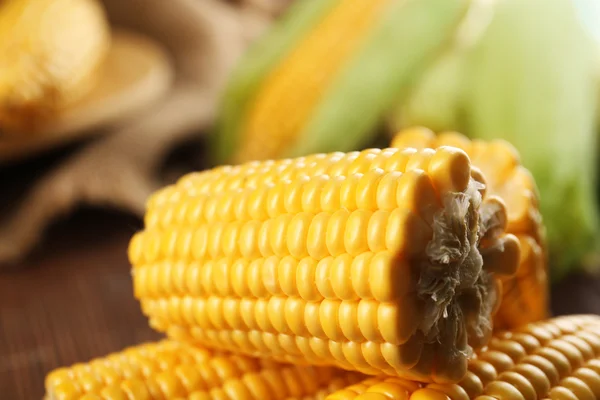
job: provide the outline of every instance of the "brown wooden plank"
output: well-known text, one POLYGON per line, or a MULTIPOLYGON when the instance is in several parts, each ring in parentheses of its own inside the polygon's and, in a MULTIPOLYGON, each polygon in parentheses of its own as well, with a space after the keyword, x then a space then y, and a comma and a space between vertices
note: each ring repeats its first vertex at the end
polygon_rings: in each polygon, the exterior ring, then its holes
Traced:
POLYGON ((52 369, 97 357, 143 341, 154 340, 160 336, 149 328, 137 302, 133 297, 130 270, 126 254, 128 240, 138 226, 138 222, 123 215, 90 211, 81 213, 49 231, 48 238, 33 256, 10 271, 0 273, 0 392, 2 400, 20 400, 39 399, 44 395, 43 381, 46 374, 52 369))

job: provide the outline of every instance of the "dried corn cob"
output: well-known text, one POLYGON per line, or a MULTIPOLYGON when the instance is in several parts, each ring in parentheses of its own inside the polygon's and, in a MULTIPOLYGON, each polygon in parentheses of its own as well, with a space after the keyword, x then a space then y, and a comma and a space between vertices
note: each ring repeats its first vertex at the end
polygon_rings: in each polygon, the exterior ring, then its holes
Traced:
POLYGON ((392 141, 392 147, 436 148, 442 146, 453 146, 460 148, 468 154, 474 166, 480 169, 486 177, 489 192, 502 198, 505 202, 507 210, 507 232, 517 236, 521 245, 521 259, 517 274, 503 279, 503 301, 495 320, 495 327, 510 328, 546 318, 548 313, 548 294, 547 265, 543 227, 539 210, 537 190, 532 176, 521 164, 516 151, 510 144, 500 140, 488 142, 477 140, 471 141, 464 136, 454 132, 442 133, 437 136, 427 128, 412 128, 400 132, 392 141))
POLYGON ((46 379, 47 400, 117 400, 188 399, 192 400, 209 399, 282 399, 299 398, 314 399, 321 398, 332 391, 361 379, 360 374, 324 367, 301 367, 222 353, 217 353, 171 341, 164 340, 159 342, 140 345, 84 364, 77 364, 69 368, 61 368, 50 373, 46 379))
POLYGON ((215 137, 216 151, 219 163, 232 160, 238 162, 287 156, 297 156, 317 152, 353 149, 366 140, 382 115, 397 101, 397 93, 409 85, 441 48, 449 34, 454 31, 468 8, 468 0, 371 0, 331 1, 305 1, 291 7, 280 23, 242 60, 226 94, 221 117, 220 129, 215 137))
POLYGON ((469 371, 458 384, 421 384, 395 378, 378 377, 369 379, 329 395, 326 400, 467 400, 471 399, 486 400, 529 400, 549 398, 553 399, 592 400, 600 398, 600 316, 568 316, 530 324, 515 330, 496 333, 489 346, 476 354, 469 364, 469 371))
POLYGON ((386 373, 419 380, 441 382, 458 381, 466 371, 468 344, 478 348, 487 341, 491 330, 490 316, 500 303, 497 274, 514 274, 519 260, 519 242, 513 235, 504 235, 502 223, 486 232, 491 218, 506 220, 504 205, 499 198, 487 196, 480 181, 482 174, 471 169, 469 158, 459 149, 447 147, 436 150, 390 149, 326 155, 221 168, 184 177, 178 183, 159 192, 149 201, 145 230, 132 239, 129 250, 136 294, 152 326, 174 338, 252 355, 271 356, 280 361, 330 364, 371 374, 386 373))
POLYGON ((0 131, 7 133, 34 129, 39 121, 80 99, 92 86, 97 69, 108 50, 110 39, 109 27, 102 6, 95 0, 7 0, 0 3, 0 131))

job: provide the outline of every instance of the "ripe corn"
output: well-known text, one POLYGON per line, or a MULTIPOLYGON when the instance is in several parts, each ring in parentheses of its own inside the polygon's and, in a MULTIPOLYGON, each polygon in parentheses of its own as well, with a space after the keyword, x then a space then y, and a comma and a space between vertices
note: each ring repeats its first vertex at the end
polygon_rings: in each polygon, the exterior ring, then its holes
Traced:
POLYGON ((495 327, 510 328, 546 318, 548 314, 548 291, 547 264, 544 231, 538 206, 538 196, 535 183, 531 175, 521 164, 516 150, 507 142, 499 140, 488 142, 481 140, 471 141, 461 134, 450 132, 437 135, 425 128, 414 128, 399 132, 392 142, 392 147, 436 148, 442 146, 454 146, 466 152, 472 160, 473 165, 482 171, 486 178, 489 192, 500 197, 505 201, 507 212, 507 232, 515 235, 519 240, 521 247, 521 259, 516 275, 503 278, 503 299, 502 304, 495 318, 495 327))
POLYGON ((496 333, 488 346, 477 353, 469 363, 469 370, 464 378, 457 384, 425 384, 387 377, 370 378, 331 394, 325 400, 531 400, 548 398, 555 400, 594 400, 600 398, 600 316, 568 316, 526 325, 516 330, 496 333))
POLYGON ((408 400, 411 393, 423 387, 425 384, 396 377, 387 377, 381 376, 379 377, 371 377, 357 383, 353 384, 326 396, 325 400, 408 400))
POLYGON ((389 5, 392 0, 359 0, 352 2, 339 2, 317 26, 290 53, 264 81, 248 111, 245 127, 241 133, 241 143, 234 156, 235 162, 276 157, 284 152, 284 147, 294 140, 323 95, 323 87, 331 82, 342 66, 362 42, 361 40, 389 5), (318 73, 309 73, 311 65, 306 61, 311 60, 329 59, 329 63, 318 63, 318 73), (353 29, 338 29, 349 25, 353 29), (282 119, 274 118, 278 114, 282 119))
POLYGON ((472 169, 467 155, 457 148, 447 147, 435 150, 395 149, 372 149, 361 152, 324 154, 278 161, 257 162, 187 175, 176 184, 160 191, 149 200, 144 230, 133 237, 128 254, 133 267, 135 293, 152 326, 173 338, 250 355, 270 356, 280 361, 333 365, 370 374, 385 373, 415 380, 440 382, 459 381, 466 371, 469 346, 480 347, 490 338, 491 316, 500 304, 500 280, 494 275, 513 274, 518 266, 520 247, 516 236, 504 234, 502 223, 490 225, 490 220, 506 220, 503 200, 486 194, 482 174, 472 169))
POLYGON ((355 0, 351 1, 306 1, 290 7, 285 17, 247 55, 234 75, 226 95, 215 140, 218 163, 300 156, 316 152, 355 149, 371 135, 383 113, 393 106, 401 89, 407 87, 441 49, 448 35, 455 30, 468 8, 468 0, 355 0))
POLYGON ((58 369, 50 373, 46 379, 46 400, 53 400, 158 400, 253 399, 278 400, 293 399, 317 399, 322 398, 333 391, 363 378, 359 374, 326 367, 301 367, 206 350, 167 340, 139 345, 86 363, 58 369))
POLYGON ((0 130, 4 133, 19 133, 35 130, 36 126, 71 104, 82 98, 92 87, 98 69, 108 50, 110 39, 109 25, 101 5, 97 0, 7 0, 0 3, 0 130))

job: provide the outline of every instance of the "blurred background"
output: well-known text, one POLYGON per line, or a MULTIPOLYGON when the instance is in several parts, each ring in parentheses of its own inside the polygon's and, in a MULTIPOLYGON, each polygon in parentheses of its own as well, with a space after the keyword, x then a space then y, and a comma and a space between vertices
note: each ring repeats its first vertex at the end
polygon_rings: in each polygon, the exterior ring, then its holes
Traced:
POLYGON ((399 130, 423 125, 437 133, 458 131, 473 139, 505 140, 512 144, 537 182, 546 237, 553 314, 600 313, 600 223, 597 185, 600 77, 600 3, 592 0, 173 0, 0 0, 0 391, 6 400, 42 397, 44 375, 53 368, 98 356, 154 337, 132 294, 127 248, 131 235, 141 227, 147 196, 188 172, 227 164, 387 146, 399 130))

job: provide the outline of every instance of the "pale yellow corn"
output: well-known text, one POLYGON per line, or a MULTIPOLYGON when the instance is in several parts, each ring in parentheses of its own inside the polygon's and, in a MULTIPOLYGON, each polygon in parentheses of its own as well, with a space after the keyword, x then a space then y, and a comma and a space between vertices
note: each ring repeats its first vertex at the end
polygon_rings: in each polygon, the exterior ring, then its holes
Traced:
POLYGON ((101 5, 97 0, 5 0, 0 3, 0 131, 6 133, 32 131, 46 118, 51 117, 62 109, 79 100, 90 90, 110 44, 110 29, 101 5))
POLYGON ((516 270, 520 252, 518 238, 502 233, 502 225, 486 232, 487 218, 506 219, 503 200, 486 194, 482 184, 471 177, 473 171, 468 156, 459 149, 449 147, 425 151, 392 149, 323 155, 221 168, 188 176, 156 194, 149 202, 145 230, 132 238, 129 253, 133 268, 135 293, 153 327, 179 340, 289 362, 334 365, 371 374, 386 373, 412 379, 441 382, 458 381, 466 371, 469 346, 480 347, 488 340, 492 328, 490 319, 500 303, 500 281, 493 275, 512 274, 516 270))
POLYGON ((600 398, 600 316, 568 316, 526 325, 516 330, 497 332, 488 346, 476 354, 469 364, 469 370, 463 379, 456 384, 425 384, 387 377, 370 378, 329 395, 326 400, 531 400, 548 398, 554 400, 595 400, 600 398))
POLYGON ((324 367, 301 367, 206 350, 167 340, 139 345, 92 361, 53 371, 46 378, 46 400, 141 400, 262 399, 281 400, 304 399, 320 399, 335 390, 361 379, 360 374, 324 367))

